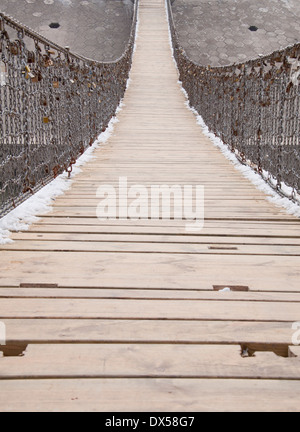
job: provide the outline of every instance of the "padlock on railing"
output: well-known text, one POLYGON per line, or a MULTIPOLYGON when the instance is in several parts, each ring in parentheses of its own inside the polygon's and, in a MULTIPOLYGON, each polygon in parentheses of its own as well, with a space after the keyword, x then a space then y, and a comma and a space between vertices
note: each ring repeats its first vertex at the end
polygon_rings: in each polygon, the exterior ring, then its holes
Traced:
POLYGON ((35 63, 35 53, 32 51, 28 51, 27 58, 27 62, 28 64, 32 64, 35 63))
POLYGON ((8 46, 9 48, 10 53, 15 56, 19 55, 20 53, 20 46, 16 41, 14 42, 10 42, 8 46))
POLYGON ((32 83, 40 83, 38 82, 42 81, 43 77, 40 71, 38 70, 37 70, 33 72, 34 76, 31 79, 32 83))

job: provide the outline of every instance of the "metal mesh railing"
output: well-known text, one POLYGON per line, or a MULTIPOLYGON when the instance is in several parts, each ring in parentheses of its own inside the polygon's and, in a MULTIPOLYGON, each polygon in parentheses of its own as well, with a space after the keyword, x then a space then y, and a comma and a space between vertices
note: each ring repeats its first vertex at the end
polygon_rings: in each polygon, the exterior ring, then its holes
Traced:
POLYGON ((199 113, 210 130, 224 142, 237 156, 244 163, 249 165, 262 175, 262 177, 281 193, 296 201, 299 201, 300 185, 300 149, 299 145, 300 133, 299 111, 300 107, 300 43, 285 49, 257 59, 238 64, 222 67, 207 67, 196 64, 188 58, 184 50, 180 45, 174 22, 170 0, 166 0, 168 5, 169 21, 175 58, 177 62, 181 83, 188 94, 191 106, 199 113))
POLYGON ((114 62, 100 63, 72 54, 67 48, 63 48, 53 43, 11 18, 0 12, 0 217, 65 170, 70 170, 75 161, 94 141, 101 131, 105 130, 124 95, 131 65, 137 18, 138 0, 136 0, 130 37, 127 47, 121 58, 114 62))

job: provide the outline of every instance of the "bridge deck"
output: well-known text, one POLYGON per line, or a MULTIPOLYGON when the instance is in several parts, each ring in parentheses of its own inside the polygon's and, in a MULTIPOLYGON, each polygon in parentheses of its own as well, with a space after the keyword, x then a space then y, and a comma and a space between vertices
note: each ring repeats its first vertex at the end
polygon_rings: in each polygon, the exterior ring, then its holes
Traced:
POLYGON ((14 244, 1 247, 0 319, 6 323, 8 343, 18 346, 29 344, 23 357, 4 357, 0 359, 0 407, 1 411, 18 410, 182 411, 221 410, 299 410, 300 385, 300 359, 291 357, 292 323, 300 320, 299 254, 300 248, 299 220, 270 204, 264 194, 255 189, 223 156, 202 133, 192 113, 186 109, 171 55, 163 0, 141 0, 140 29, 131 77, 132 81, 114 133, 106 146, 96 151, 96 156, 74 180, 71 189, 54 203, 53 210, 26 232, 13 233, 14 244), (171 220, 113 221, 101 222, 96 216, 96 191, 100 184, 118 185, 119 176, 127 176, 129 185, 176 184, 205 185, 205 227, 200 233, 186 233, 184 221, 171 220), (250 287, 248 292, 221 293, 213 290, 214 285, 250 287), (252 350, 275 352, 257 352, 255 357, 242 358, 240 343, 252 350))

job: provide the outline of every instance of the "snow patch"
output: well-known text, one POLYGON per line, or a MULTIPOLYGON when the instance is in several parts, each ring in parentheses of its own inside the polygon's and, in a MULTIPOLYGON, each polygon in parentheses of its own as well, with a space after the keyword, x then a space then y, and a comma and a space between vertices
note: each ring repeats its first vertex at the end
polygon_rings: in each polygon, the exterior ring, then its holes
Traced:
POLYGON ((220 293, 224 293, 231 292, 231 289, 228 287, 223 288, 225 289, 219 290, 220 293))
POLYGON ((137 43, 139 36, 140 23, 139 16, 139 10, 140 4, 138 4, 137 7, 137 19, 136 28, 135 37, 135 41, 133 49, 133 55, 134 55, 137 49, 137 43))

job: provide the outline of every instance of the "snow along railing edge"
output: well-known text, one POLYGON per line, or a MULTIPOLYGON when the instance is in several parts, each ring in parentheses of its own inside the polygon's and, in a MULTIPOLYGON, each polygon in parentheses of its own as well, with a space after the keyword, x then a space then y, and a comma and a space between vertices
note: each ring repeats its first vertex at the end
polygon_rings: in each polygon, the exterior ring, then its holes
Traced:
POLYGON ((295 202, 300 203, 300 124, 299 120, 300 100, 300 42, 294 45, 260 58, 237 64, 219 67, 201 66, 190 59, 180 44, 176 29, 170 0, 166 0, 173 50, 183 88, 188 94, 190 106, 200 114, 210 131, 223 141, 242 163, 248 165, 261 175, 280 194, 289 198, 295 202))
POLYGON ((67 49, 52 42, 10 17, 0 12, 0 217, 2 217, 64 171, 70 172, 76 161, 106 128, 124 96, 131 67, 136 33, 139 0, 135 0, 133 16, 129 40, 123 55, 114 62, 97 62, 72 53, 67 49))

